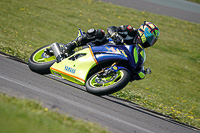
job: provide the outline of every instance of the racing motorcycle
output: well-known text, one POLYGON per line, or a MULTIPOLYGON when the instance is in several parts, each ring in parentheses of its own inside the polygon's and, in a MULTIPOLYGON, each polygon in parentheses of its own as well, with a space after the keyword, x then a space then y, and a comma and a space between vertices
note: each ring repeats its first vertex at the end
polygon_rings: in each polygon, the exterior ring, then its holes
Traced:
MULTIPOLYGON (((28 63, 29 68, 34 72, 42 74, 46 74, 50 73, 60 78, 62 78, 77 84, 86 86, 86 90, 91 93, 97 95, 105 95, 113 93, 118 91, 122 89, 130 82, 137 79, 138 72, 140 71, 144 64, 146 57, 144 49, 139 45, 113 45, 113 40, 111 39, 107 44, 99 46, 95 46, 88 44, 84 49, 68 54, 66 52, 65 56, 61 56, 61 49, 63 48, 63 44, 59 43, 55 43, 48 45, 42 47, 36 50, 30 57, 28 63)), ((78 36, 85 34, 79 28, 78 36)), ((150 71, 145 73, 150 74, 150 71)))

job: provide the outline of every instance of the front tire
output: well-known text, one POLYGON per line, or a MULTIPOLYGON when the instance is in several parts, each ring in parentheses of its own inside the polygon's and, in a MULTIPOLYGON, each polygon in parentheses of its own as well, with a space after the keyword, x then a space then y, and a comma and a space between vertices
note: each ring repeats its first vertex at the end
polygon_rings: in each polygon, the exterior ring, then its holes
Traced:
POLYGON ((125 70, 118 70, 117 72, 113 72, 112 76, 105 77, 101 79, 98 76, 98 72, 92 75, 86 82, 86 90, 91 93, 97 95, 105 95, 113 93, 118 91, 122 89, 128 84, 130 80, 130 76, 128 72, 125 70))
POLYGON ((40 48, 35 51, 30 57, 28 63, 29 68, 33 71, 40 74, 49 74, 50 72, 50 68, 56 61, 56 59, 54 55, 49 55, 45 54, 44 50, 51 47, 49 46, 51 45, 47 45, 45 46, 40 48))

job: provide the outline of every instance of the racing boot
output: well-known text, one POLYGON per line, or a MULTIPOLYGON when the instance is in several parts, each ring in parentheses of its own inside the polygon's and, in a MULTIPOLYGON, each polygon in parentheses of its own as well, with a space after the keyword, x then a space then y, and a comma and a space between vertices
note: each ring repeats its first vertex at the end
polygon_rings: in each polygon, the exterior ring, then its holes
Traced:
POLYGON ((87 43, 87 39, 86 35, 82 35, 84 36, 81 36, 72 41, 67 44, 64 45, 64 48, 63 53, 67 54, 65 55, 69 55, 73 54, 74 51, 73 50, 78 47, 82 46, 87 43))
POLYGON ((69 55, 70 54, 71 54, 74 49, 79 46, 76 40, 73 41, 66 44, 64 44, 63 54, 64 53, 65 53, 69 55))

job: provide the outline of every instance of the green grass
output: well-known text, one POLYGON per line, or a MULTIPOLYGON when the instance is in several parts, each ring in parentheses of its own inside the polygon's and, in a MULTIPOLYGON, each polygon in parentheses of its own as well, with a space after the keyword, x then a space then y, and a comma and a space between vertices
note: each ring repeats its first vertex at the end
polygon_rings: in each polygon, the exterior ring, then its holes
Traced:
POLYGON ((200 4, 200 0, 186 0, 189 1, 194 2, 200 4))
POLYGON ((75 119, 66 115, 50 111, 46 108, 43 108, 40 104, 34 101, 22 99, 18 99, 13 97, 10 97, 4 94, 0 93, 0 132, 3 133, 67 133, 65 132, 72 133, 92 133, 96 132, 101 133, 107 133, 108 131, 102 128, 96 124, 91 123, 80 120, 75 119))
POLYGON ((193 23, 166 16, 158 15, 146 12, 141 12, 136 10, 100 2, 95 2, 91 0, 45 0, 41 1, 37 0, 0 0, 0 51, 19 57, 27 61, 31 53, 39 47, 55 42, 66 43, 76 38, 78 27, 85 31, 90 28, 97 28, 106 30, 106 28, 113 25, 118 26, 124 24, 130 24, 137 28, 146 20, 154 23, 160 28, 161 34, 158 41, 154 47, 146 49, 147 59, 145 66, 151 68, 153 73, 151 75, 147 75, 145 79, 140 81, 135 81, 131 83, 123 90, 113 95, 132 101, 150 109, 166 114, 179 121, 198 127, 200 127, 200 84, 199 82, 200 74, 199 70, 200 66, 200 46, 199 42, 200 34, 200 24, 193 23))

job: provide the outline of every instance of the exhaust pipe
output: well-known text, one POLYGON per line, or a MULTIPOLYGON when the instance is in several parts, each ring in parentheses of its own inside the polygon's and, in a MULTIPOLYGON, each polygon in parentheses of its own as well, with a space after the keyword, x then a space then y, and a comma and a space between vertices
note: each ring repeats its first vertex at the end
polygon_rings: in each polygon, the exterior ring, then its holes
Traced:
POLYGON ((61 62, 63 59, 63 57, 62 57, 59 43, 53 43, 51 46, 52 49, 57 61, 57 63, 61 62))

